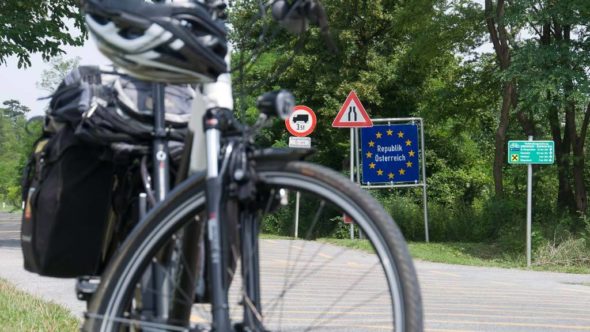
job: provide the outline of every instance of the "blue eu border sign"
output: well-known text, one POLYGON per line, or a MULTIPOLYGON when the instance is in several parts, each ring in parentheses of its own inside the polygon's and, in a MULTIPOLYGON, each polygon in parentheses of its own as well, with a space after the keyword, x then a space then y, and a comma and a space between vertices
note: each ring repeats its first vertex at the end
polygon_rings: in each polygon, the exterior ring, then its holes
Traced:
POLYGON ((361 133, 361 145, 362 183, 365 184, 369 183, 373 184, 382 183, 418 183, 420 176, 419 153, 420 148, 418 138, 418 125, 414 124, 395 124, 390 125, 376 125, 372 127, 360 129, 361 133))

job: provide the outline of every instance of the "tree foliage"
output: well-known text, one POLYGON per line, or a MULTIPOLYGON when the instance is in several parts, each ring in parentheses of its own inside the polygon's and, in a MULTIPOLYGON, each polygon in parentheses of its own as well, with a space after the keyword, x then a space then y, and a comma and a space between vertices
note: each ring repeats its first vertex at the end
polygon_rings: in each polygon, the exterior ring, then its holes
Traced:
MULTIPOLYGON (((264 28, 263 24, 254 25, 250 23, 256 12, 255 7, 246 5, 238 9, 233 24, 239 33, 235 38, 239 54, 235 59, 248 58, 261 51, 261 61, 235 80, 236 86, 259 86, 257 93, 279 86, 292 90, 299 102, 313 108, 318 116, 318 128, 312 138, 318 142, 318 160, 334 168, 340 168, 345 162, 348 131, 329 127, 331 122, 350 90, 355 90, 373 118, 418 115, 421 96, 432 74, 457 60, 452 55, 477 43, 481 31, 477 8, 466 1, 457 1, 452 4, 446 1, 420 0, 407 4, 396 1, 323 1, 329 15, 330 28, 339 52, 334 52, 329 48, 317 29, 312 29, 307 35, 300 37, 290 36, 274 24, 268 28, 271 37, 259 42, 257 38, 264 28), (448 29, 447 25, 454 25, 456 29, 448 29), (269 77, 268 72, 277 74, 269 77)), ((287 138, 283 131, 282 141, 287 138)))
MULTIPOLYGON (((22 172, 34 141, 38 135, 28 133, 25 127, 27 126, 26 116, 30 109, 14 99, 3 102, 0 108, 0 201, 7 201, 11 203, 15 206, 20 206, 20 181, 22 172)), ((30 128, 35 127, 38 131, 37 125, 30 128)))
MULTIPOLYGON (((516 81, 519 87, 519 112, 526 112, 536 125, 535 134, 539 136, 551 137, 556 145, 558 192, 557 202, 560 207, 569 209, 572 214, 586 214, 588 205, 585 163, 586 156, 584 150, 590 118, 590 40, 590 3, 582 0, 559 2, 544 0, 527 0, 514 3, 506 19, 514 22, 521 22, 532 37, 518 41, 518 47, 514 53, 513 63, 506 75, 507 79, 516 81)), ((584 227, 581 222, 577 227, 584 227)))
POLYGON ((40 53, 45 61, 63 52, 63 45, 81 46, 86 37, 82 16, 80 14, 78 0, 34 0, 30 1, 14 0, 0 1, 0 64, 4 64, 9 56, 17 56, 19 68, 31 66, 30 55, 34 53, 40 53))

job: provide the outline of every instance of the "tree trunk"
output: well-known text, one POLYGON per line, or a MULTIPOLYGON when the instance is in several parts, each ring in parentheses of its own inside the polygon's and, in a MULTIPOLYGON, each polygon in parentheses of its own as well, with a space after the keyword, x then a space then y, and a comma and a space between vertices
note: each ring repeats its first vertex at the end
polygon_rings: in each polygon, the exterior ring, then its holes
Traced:
POLYGON ((579 212, 585 215, 587 211, 588 205, 587 191, 585 185, 585 174, 584 176, 585 160, 584 147, 588 128, 588 124, 590 120, 590 103, 586 108, 579 136, 576 134, 576 140, 572 142, 574 159, 573 164, 574 188, 575 192, 575 200, 577 212, 579 212))
MULTIPOLYGON (((584 144, 588 123, 588 107, 586 110, 582 124, 580 135, 578 135, 576 125, 576 103, 571 96, 573 89, 573 82, 568 82, 565 87, 565 91, 567 100, 565 117, 566 121, 566 134, 569 139, 572 147, 573 157, 572 169, 574 185, 575 200, 576 212, 585 215, 587 207, 587 194, 585 186, 584 167, 585 162, 584 149, 584 144)), ((563 34, 563 39, 570 44, 570 34, 571 30, 568 25, 564 25, 561 30, 563 34)), ((568 57, 568 68, 574 69, 568 57)))
MULTIPOLYGON (((556 162, 558 169, 558 190, 557 205, 560 210, 566 209, 571 213, 575 213, 576 209, 574 202, 574 197, 572 188, 569 181, 569 157, 571 144, 567 136, 562 139, 561 135, 561 124, 559 120, 557 107, 553 106, 549 112, 549 121, 552 137, 555 143, 556 162)), ((551 95, 546 98, 551 99, 551 95)))
MULTIPOLYGON (((516 95, 515 90, 515 86, 513 82, 505 82, 503 86, 502 99, 502 106, 500 111, 499 122, 495 137, 495 151, 493 169, 493 173, 495 193, 496 197, 502 197, 504 192, 503 179, 503 168, 506 155, 506 134, 509 123, 509 113, 512 106, 516 101, 513 97, 516 95)), ((485 7, 486 23, 494 49, 502 71, 507 69, 510 65, 510 50, 508 42, 508 34, 504 25, 497 22, 503 22, 504 10, 504 0, 498 0, 494 11, 494 5, 492 0, 485 0, 485 7)))
POLYGON ((574 158, 573 167, 574 184, 575 196, 575 200, 577 212, 585 215, 587 211, 588 200, 587 199, 587 192, 585 186, 585 179, 584 172, 585 158, 584 153, 583 142, 578 141, 575 145, 573 151, 574 158))
POLYGON ((498 198, 503 196, 503 168, 506 155, 506 134, 509 123, 509 112, 512 104, 513 86, 514 85, 510 82, 504 84, 502 99, 503 97, 502 107, 500 113, 500 119, 495 136, 495 152, 493 168, 493 174, 495 189, 495 194, 498 198))

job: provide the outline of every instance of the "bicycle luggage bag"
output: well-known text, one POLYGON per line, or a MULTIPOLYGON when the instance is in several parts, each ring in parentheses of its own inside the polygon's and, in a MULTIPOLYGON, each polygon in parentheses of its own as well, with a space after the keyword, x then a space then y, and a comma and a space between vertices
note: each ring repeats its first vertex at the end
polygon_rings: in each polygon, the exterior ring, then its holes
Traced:
POLYGON ((47 276, 64 278, 96 274, 101 260, 103 238, 106 230, 113 177, 113 164, 105 157, 106 149, 89 146, 80 142, 70 125, 66 125, 51 137, 44 137, 37 141, 23 177, 23 195, 24 209, 22 221, 21 240, 25 268, 29 271, 47 276))
MULTIPOLYGON (((102 98, 93 98, 87 111, 83 113, 81 121, 76 130, 76 135, 90 144, 103 145, 109 145, 113 143, 144 144, 150 143, 154 136, 153 99, 152 83, 145 82, 123 75, 121 75, 114 80, 100 86, 100 90, 97 95, 102 98)), ((187 132, 194 92, 189 86, 181 85, 167 85, 165 89, 164 102, 165 106, 164 123, 167 140, 183 143, 187 132)))

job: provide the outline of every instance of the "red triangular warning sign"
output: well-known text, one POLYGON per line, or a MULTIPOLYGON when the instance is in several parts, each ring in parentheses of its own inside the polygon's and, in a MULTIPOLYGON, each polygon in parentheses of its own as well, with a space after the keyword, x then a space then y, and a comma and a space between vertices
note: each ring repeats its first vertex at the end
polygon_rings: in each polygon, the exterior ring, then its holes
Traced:
POLYGON ((332 127, 343 127, 347 128, 358 127, 372 127, 373 125, 372 121, 354 91, 351 91, 332 124, 332 127))

